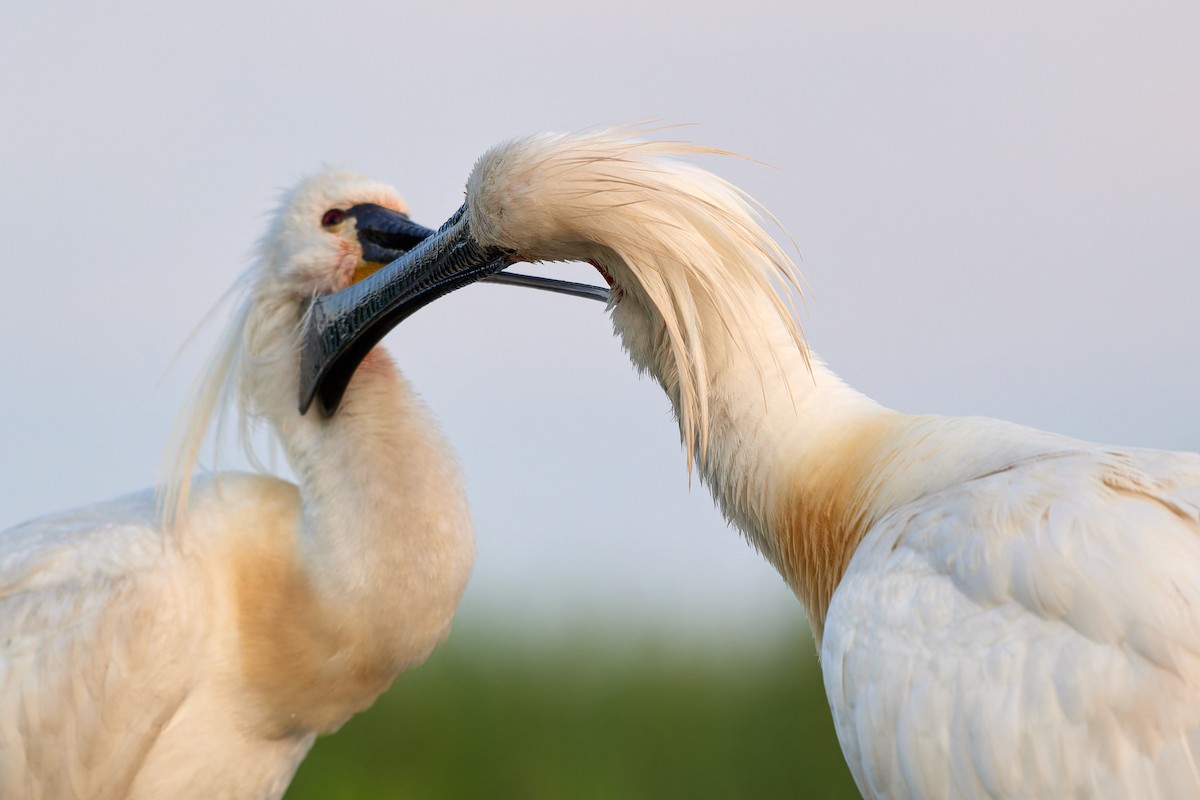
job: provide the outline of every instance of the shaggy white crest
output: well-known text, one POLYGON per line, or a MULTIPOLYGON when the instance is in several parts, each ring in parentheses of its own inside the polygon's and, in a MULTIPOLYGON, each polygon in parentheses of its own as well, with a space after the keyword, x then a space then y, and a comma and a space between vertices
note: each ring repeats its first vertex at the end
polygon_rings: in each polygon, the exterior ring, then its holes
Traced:
POLYGON ((262 469, 251 443, 253 423, 295 412, 298 389, 288 390, 295 385, 300 333, 311 298, 347 287, 362 251, 354 235, 354 221, 348 220, 333 235, 320 224, 326 210, 368 202, 406 213, 408 208, 394 188, 354 172, 333 169, 309 177, 284 195, 268 230, 258 244, 258 256, 222 301, 234 300, 239 303, 178 419, 165 468, 165 487, 159 500, 164 520, 172 526, 187 505, 191 481, 207 433, 215 421, 219 434, 230 411, 236 412, 238 438, 252 463, 262 469), (291 381, 280 387, 278 380, 291 381))
POLYGON ((678 393, 678 412, 690 469, 698 445, 702 458, 709 446, 710 348, 728 344, 771 352, 763 338, 765 326, 744 323, 755 318, 760 300, 766 296, 799 350, 807 353, 789 289, 800 295, 800 275, 792 261, 760 225, 761 209, 746 193, 716 175, 668 157, 724 152, 681 142, 633 140, 629 128, 580 134, 545 134, 499 144, 479 159, 468 181, 468 217, 473 236, 483 244, 508 249, 523 258, 542 261, 588 259, 603 266, 614 285, 615 312, 649 324, 640 334, 629 330, 639 322, 624 319, 624 342, 638 366, 655 374, 670 394, 678 393), (623 314, 633 303, 651 313, 623 314))

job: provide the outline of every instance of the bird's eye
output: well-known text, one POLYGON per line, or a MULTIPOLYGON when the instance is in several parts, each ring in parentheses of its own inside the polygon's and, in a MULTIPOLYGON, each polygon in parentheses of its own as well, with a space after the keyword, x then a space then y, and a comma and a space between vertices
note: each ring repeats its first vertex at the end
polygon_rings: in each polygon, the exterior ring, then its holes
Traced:
POLYGON ((336 225, 343 221, 346 215, 343 210, 334 208, 325 212, 321 221, 322 226, 329 227, 336 225))

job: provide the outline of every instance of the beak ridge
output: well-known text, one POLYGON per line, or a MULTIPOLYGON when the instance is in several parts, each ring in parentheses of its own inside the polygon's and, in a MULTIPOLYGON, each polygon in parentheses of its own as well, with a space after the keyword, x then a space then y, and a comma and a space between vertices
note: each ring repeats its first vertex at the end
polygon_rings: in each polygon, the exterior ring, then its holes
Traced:
POLYGON ((299 412, 305 415, 316 399, 324 418, 335 414, 358 364, 389 331, 414 312, 445 294, 480 280, 546 290, 608 302, 610 293, 606 288, 539 277, 500 272, 514 262, 510 254, 498 248, 481 246, 471 235, 464 204, 436 233, 415 223, 402 214, 364 203, 349 210, 356 216, 364 260, 391 260, 390 264, 338 292, 313 298, 307 315, 301 344, 300 365, 299 412))
POLYGON ((303 415, 319 396, 322 414, 328 418, 335 412, 357 366, 386 333, 418 309, 447 293, 500 270, 512 263, 501 250, 483 248, 471 237, 463 207, 441 228, 383 269, 341 291, 315 298, 310 308, 301 346, 299 411, 303 415))
POLYGON ((362 203, 349 208, 345 213, 355 219, 357 236, 363 251, 363 260, 368 262, 387 263, 398 258, 435 232, 412 221, 407 215, 372 203, 362 203))

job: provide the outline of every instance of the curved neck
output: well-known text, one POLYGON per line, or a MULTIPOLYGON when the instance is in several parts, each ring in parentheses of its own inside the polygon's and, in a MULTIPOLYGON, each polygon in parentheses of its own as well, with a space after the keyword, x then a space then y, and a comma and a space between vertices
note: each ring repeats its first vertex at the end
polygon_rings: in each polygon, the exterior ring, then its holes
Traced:
MULTIPOLYGON (((724 514, 780 572, 804 604, 818 634, 830 597, 870 519, 859 510, 870 505, 873 463, 899 416, 849 388, 816 358, 806 361, 769 298, 745 310, 745 324, 728 326, 718 320, 697 326, 708 370, 707 385, 696 389, 707 398, 708 430, 693 442, 701 475, 724 514)), ((614 324, 634 363, 653 374, 665 390, 679 418, 680 391, 678 374, 651 315, 636 297, 623 299, 614 310, 614 324)))
POLYGON ((722 368, 713 371, 710 394, 710 443, 698 462, 701 474, 727 518, 736 524, 782 575, 805 606, 815 633, 819 638, 828 604, 857 546, 873 522, 883 513, 879 500, 895 443, 906 419, 850 388, 813 356, 807 365, 793 343, 783 341, 770 359, 755 359, 746 351, 731 350, 722 368))
POLYGON ((371 354, 351 382, 338 414, 328 421, 315 412, 298 416, 292 400, 297 373, 289 358, 255 364, 255 374, 275 384, 276 407, 258 408, 276 429, 299 482, 299 503, 240 544, 236 604, 245 678, 271 710, 277 736, 292 730, 327 731, 370 704, 406 666, 422 662, 446 635, 473 563, 473 540, 467 507, 455 460, 423 408, 383 352, 371 354))
MULTIPOLYGON (((990 418, 921 416, 893 412, 850 388, 814 356, 810 368, 771 304, 764 298, 742 325, 713 324, 699 327, 709 371, 707 387, 698 387, 707 396, 709 417, 707 448, 696 442, 699 470, 726 518, 735 523, 782 575, 805 606, 819 642, 828 605, 858 545, 874 523, 890 511, 921 496, 1026 459, 1078 447, 1081 443, 990 418), (750 330, 757 335, 743 340, 737 332, 750 330)), ((658 340, 651 316, 634 300, 621 300, 614 312, 614 324, 634 363, 656 376, 679 414, 678 372, 658 340)))
POLYGON ((401 633, 408 638, 419 633, 410 629, 414 621, 425 619, 432 625, 446 626, 463 588, 471 560, 472 540, 465 495, 454 457, 423 406, 385 353, 377 349, 365 359, 349 386, 341 410, 328 420, 313 411, 301 417, 291 407, 273 418, 301 491, 300 552, 302 564, 317 591, 364 621, 377 623, 376 634, 401 633), (456 562, 444 570, 429 570, 430 561, 444 558, 456 562))

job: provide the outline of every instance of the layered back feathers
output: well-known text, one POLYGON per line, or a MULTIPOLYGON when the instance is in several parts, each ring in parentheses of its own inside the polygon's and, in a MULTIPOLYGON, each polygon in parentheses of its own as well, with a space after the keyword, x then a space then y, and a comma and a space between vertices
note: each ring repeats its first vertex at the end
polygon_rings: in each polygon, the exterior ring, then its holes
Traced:
POLYGON ((604 264, 624 302, 640 302, 661 325, 640 353, 626 330, 624 340, 637 366, 658 373, 669 393, 675 393, 689 466, 693 465, 696 445, 704 456, 708 442, 711 349, 717 346, 761 347, 763 354, 777 352, 766 340, 779 328, 760 319, 765 299, 807 361, 807 353, 791 295, 800 296, 800 274, 790 258, 761 227, 762 209, 746 193, 719 177, 669 156, 726 153, 676 141, 648 141, 630 138, 636 131, 617 129, 581 134, 546 134, 507 142, 492 149, 478 161, 468 181, 467 212, 472 233, 481 244, 505 248, 520 257, 541 260, 589 260, 604 264))

